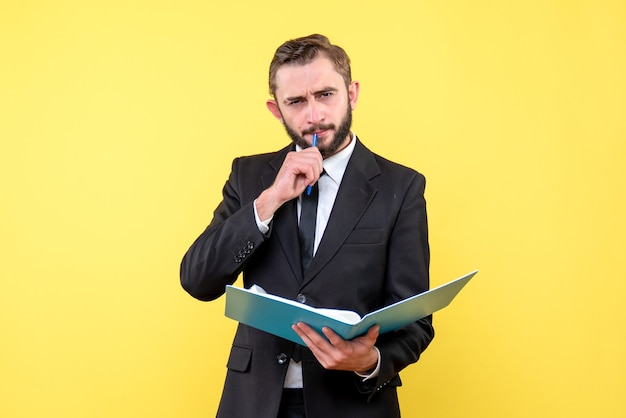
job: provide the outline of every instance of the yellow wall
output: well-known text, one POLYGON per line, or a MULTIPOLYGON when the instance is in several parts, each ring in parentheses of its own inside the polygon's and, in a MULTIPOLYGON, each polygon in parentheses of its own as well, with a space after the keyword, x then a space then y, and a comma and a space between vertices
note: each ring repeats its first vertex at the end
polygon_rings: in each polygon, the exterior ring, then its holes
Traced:
POLYGON ((622 1, 398 1, 220 2, 194 1, 23 1, 0 4, 0 338, 0 417, 213 417, 223 381, 226 358, 235 324, 223 316, 223 300, 206 305, 187 296, 178 284, 178 263, 186 248, 209 221, 234 156, 272 150, 288 143, 282 128, 265 109, 267 65, 275 48, 285 39, 321 31, 352 55, 354 77, 361 81, 361 98, 355 114, 355 129, 370 148, 426 174, 432 249, 432 285, 437 285, 478 267, 482 271, 449 308, 435 316, 437 337, 420 362, 406 370, 400 394, 404 417, 622 417, 626 415, 625 268, 626 90, 626 7, 622 1))

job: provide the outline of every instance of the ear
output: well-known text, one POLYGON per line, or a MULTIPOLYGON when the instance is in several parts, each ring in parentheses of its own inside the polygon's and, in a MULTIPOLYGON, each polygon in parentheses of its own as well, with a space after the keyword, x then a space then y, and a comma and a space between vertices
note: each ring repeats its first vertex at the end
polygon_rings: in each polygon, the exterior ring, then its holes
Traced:
POLYGON ((349 99, 351 108, 353 111, 356 107, 356 106, 358 99, 360 89, 360 85, 358 81, 352 81, 349 86, 348 91, 349 99))
POLYGON ((267 100, 266 105, 268 109, 272 114, 275 118, 276 118, 282 123, 284 123, 284 121, 278 105, 276 101, 277 100, 267 100))

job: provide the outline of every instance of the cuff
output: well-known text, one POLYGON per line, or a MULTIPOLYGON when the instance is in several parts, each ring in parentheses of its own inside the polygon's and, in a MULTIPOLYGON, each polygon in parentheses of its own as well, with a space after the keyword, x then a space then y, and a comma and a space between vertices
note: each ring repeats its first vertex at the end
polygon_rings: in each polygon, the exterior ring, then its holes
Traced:
POLYGON ((262 221, 260 219, 257 211, 256 204, 256 198, 253 203, 254 212, 255 218, 256 223, 259 230, 264 235, 268 233, 270 229, 270 224, 273 218, 274 217, 270 217, 268 220, 262 221))
POLYGON ((381 356, 380 352, 378 348, 374 346, 373 348, 376 350, 378 357, 377 363, 375 368, 371 373, 367 374, 362 374, 357 372, 353 372, 363 379, 362 381, 364 382, 375 377, 377 377, 380 371, 381 356))

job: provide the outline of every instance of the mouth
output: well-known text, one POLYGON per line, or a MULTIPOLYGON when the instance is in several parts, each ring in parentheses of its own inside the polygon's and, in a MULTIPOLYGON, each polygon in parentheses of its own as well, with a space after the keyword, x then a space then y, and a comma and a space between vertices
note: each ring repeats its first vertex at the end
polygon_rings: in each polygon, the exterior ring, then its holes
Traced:
POLYGON ((310 136, 311 140, 312 140, 314 134, 317 134, 318 138, 318 141, 321 140, 330 134, 330 129, 319 129, 321 130, 317 130, 306 132, 304 135, 310 136))
POLYGON ((311 136, 316 133, 320 136, 327 133, 328 131, 333 130, 335 129, 335 125, 331 123, 327 123, 329 124, 320 124, 315 126, 311 126, 307 129, 302 131, 303 136, 304 135, 311 135, 311 136))

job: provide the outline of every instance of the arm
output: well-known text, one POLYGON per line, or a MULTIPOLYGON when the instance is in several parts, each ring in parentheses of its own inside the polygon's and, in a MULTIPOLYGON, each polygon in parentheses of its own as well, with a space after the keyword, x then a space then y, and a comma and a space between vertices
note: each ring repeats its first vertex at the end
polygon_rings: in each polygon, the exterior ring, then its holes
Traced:
MULTIPOLYGON (((387 222, 391 225, 389 235, 382 258, 378 258, 372 253, 358 262, 362 274, 375 270, 375 266, 386 266, 375 274, 381 274, 380 282, 385 283, 380 294, 384 296, 384 305, 388 305, 429 289, 428 272, 429 256, 425 202, 423 195, 424 187, 424 178, 420 175, 412 175, 403 192, 396 190, 390 193, 394 196, 402 196, 402 200, 387 222), (369 263, 370 259, 375 260, 373 265, 369 263)), ((365 336, 349 341, 344 341, 329 330, 324 330, 325 338, 303 324, 299 324, 294 329, 307 344, 321 364, 327 369, 346 370, 361 372, 371 370, 376 364, 377 357, 374 346, 379 349, 381 356, 377 379, 368 380, 369 391, 384 384, 396 376, 401 369, 416 361, 434 336, 430 318, 425 318, 400 330, 379 336, 377 330, 372 330, 365 336)), ((382 200, 389 203, 389 199, 383 196, 382 200)), ((384 211, 377 214, 381 217, 384 211)))
POLYGON ((206 301, 216 299, 224 293, 226 285, 234 282, 243 269, 249 256, 259 247, 266 238, 259 230, 255 222, 253 202, 243 202, 240 187, 240 180, 238 172, 239 160, 234 160, 230 176, 223 189, 223 199, 215 211, 213 219, 208 227, 194 242, 184 256, 181 264, 180 275, 182 287, 195 298, 206 301))
POLYGON ((252 256, 267 238, 259 229, 255 217, 254 199, 256 199, 256 209, 259 219, 263 221, 270 219, 282 204, 300 195, 307 185, 317 181, 322 170, 322 156, 316 148, 310 148, 299 152, 288 153, 272 185, 257 196, 260 190, 251 179, 258 178, 258 170, 254 168, 245 170, 241 159, 236 159, 233 163, 231 174, 223 190, 223 200, 215 211, 213 220, 209 226, 196 240, 184 256, 181 265, 181 283, 184 289, 197 298, 205 301, 216 299, 224 293, 226 285, 234 282, 252 256))
MULTIPOLYGON (((388 252, 387 277, 387 305, 415 294, 429 290, 429 267, 430 255, 428 239, 426 204, 424 197, 425 181, 424 176, 418 175, 411 184, 403 202, 390 240, 388 252)), ((384 386, 408 365, 417 361, 434 337, 434 330, 432 326, 432 317, 428 316, 399 330, 382 335, 376 344, 380 351, 382 360, 378 379, 373 388, 378 389, 384 386)))

